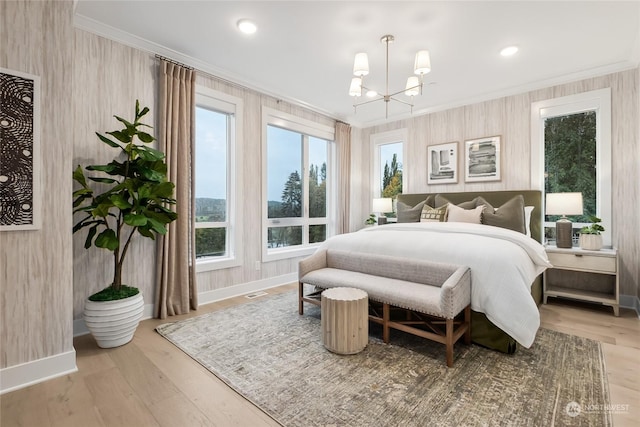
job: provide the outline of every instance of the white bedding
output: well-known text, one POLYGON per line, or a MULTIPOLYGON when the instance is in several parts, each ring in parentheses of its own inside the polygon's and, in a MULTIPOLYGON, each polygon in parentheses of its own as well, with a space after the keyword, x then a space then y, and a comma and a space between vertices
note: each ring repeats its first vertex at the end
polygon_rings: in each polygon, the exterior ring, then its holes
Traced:
POLYGON ((358 232, 339 235, 329 238, 321 247, 369 253, 386 254, 409 258, 415 258, 469 266, 471 270, 471 305, 473 310, 484 313, 488 319, 526 348, 530 347, 534 340, 540 323, 539 312, 531 295, 531 285, 536 277, 551 266, 542 245, 524 234, 501 228, 478 224, 436 223, 402 223, 366 228, 358 232))

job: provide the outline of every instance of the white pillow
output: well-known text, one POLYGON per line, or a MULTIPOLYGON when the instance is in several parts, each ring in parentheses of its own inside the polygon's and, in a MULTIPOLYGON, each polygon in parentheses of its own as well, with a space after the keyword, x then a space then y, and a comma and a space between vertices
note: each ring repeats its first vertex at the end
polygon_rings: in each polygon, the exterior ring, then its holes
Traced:
POLYGON ((481 224, 481 216, 485 205, 480 205, 473 209, 467 210, 459 207, 450 203, 449 203, 447 207, 448 216, 447 218, 447 222, 460 222, 481 224))
POLYGON ((525 219, 526 235, 530 237, 531 237, 530 224, 532 210, 536 207, 532 206, 526 206, 524 207, 525 219))

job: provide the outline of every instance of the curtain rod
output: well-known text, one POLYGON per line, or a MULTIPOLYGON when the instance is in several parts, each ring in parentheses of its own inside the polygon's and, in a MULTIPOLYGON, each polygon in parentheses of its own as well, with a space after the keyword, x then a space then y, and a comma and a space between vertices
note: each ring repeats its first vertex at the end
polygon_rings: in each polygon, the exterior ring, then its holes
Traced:
POLYGON ((156 59, 160 59, 188 69, 191 70, 195 70, 195 68, 179 62, 170 58, 165 57, 161 55, 155 54, 156 59))

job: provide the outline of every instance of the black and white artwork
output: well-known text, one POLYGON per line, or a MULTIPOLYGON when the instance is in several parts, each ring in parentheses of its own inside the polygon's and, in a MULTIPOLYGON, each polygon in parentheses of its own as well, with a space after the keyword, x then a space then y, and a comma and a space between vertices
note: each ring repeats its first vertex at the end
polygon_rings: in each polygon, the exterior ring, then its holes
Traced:
POLYGON ((458 174, 457 170, 458 158, 457 152, 458 142, 429 146, 427 148, 428 155, 427 164, 427 184, 436 184, 457 183, 458 179, 458 174))
POLYGON ((493 181, 501 180, 500 165, 501 167, 500 142, 500 136, 489 137, 465 141, 465 182, 493 181))
POLYGON ((11 70, 0 68, 0 231, 40 229, 39 195, 40 186, 39 163, 39 122, 40 82, 39 77, 11 70))

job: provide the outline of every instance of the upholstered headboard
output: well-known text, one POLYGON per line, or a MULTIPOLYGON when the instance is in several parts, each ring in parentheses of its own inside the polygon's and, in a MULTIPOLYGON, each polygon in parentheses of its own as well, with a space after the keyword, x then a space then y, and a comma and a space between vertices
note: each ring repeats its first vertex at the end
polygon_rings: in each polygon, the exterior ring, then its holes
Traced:
POLYGON ((397 200, 410 206, 414 206, 423 201, 429 196, 439 194, 456 204, 472 200, 477 196, 481 196, 496 208, 500 206, 515 196, 520 195, 524 197, 525 206, 534 206, 531 216, 530 230, 532 238, 541 243, 543 237, 542 220, 543 218, 541 209, 542 201, 541 191, 535 190, 523 190, 521 191, 501 191, 479 192, 441 193, 429 193, 399 194, 397 200))

